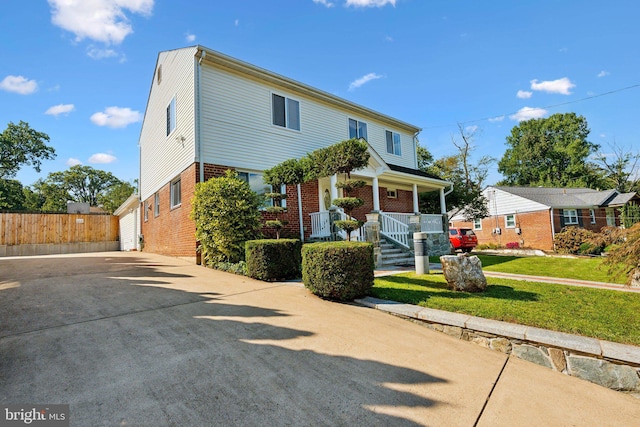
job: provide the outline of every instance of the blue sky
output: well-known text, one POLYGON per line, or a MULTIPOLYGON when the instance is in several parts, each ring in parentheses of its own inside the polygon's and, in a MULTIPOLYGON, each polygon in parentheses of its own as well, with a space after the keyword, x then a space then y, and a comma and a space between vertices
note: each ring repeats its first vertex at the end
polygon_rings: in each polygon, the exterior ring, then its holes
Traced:
MULTIPOLYGON (((504 140, 519 120, 571 111, 586 117, 591 129, 590 139, 608 153, 613 143, 633 151, 640 151, 640 25, 640 2, 633 0, 594 1, 542 0, 435 0, 239 0, 235 1, 97 0, 4 0, 0 22, 0 127, 22 120, 50 136, 58 158, 44 163, 40 174, 25 166, 16 177, 25 185, 79 163, 112 172, 124 181, 138 178, 138 138, 158 51, 199 44, 294 79, 423 128, 419 141, 437 157, 455 153, 450 137, 457 135, 457 123, 476 133, 474 159, 486 154, 500 159, 506 148, 504 140)), ((494 166, 488 179, 490 185, 501 178, 494 166)))

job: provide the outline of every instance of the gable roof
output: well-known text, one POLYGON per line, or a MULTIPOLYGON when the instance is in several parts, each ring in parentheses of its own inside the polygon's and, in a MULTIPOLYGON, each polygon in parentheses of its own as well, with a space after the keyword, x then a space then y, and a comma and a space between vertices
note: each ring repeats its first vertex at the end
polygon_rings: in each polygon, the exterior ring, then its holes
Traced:
POLYGON ((525 198, 550 207, 558 207, 585 208, 597 206, 602 207, 613 205, 622 205, 626 203, 634 197, 637 193, 619 193, 615 190, 609 190, 601 191, 585 188, 558 188, 536 187, 519 187, 495 186, 494 188, 525 198))

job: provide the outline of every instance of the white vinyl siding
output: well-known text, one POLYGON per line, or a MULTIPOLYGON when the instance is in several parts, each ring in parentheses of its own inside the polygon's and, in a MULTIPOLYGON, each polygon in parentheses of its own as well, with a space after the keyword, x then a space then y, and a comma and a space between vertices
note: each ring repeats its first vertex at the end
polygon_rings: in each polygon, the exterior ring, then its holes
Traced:
POLYGON ((533 212, 543 210, 549 210, 549 207, 540 203, 515 195, 494 187, 488 187, 482 192, 487 199, 488 212, 490 216, 511 214, 515 212, 519 213, 526 212, 533 212))
MULTIPOLYGON (((351 115, 349 111, 339 109, 302 94, 298 94, 223 70, 203 65, 202 83, 201 132, 203 147, 203 160, 207 163, 219 164, 247 170, 262 171, 290 158, 299 158, 314 150, 349 138, 348 120, 351 115), (272 97, 274 93, 300 102, 301 130, 294 133, 288 129, 273 125, 272 106, 272 97)), ((410 168, 415 168, 415 155, 413 151, 413 134, 399 131, 401 150, 406 156, 390 155, 386 153, 385 124, 362 116, 367 125, 368 143, 389 163, 410 168)), ((165 68, 163 79, 168 79, 165 68)))
POLYGON ((157 67, 162 67, 161 84, 158 84, 157 73, 151 81, 151 87, 139 140, 141 161, 140 172, 140 195, 143 200, 147 199, 196 161, 195 140, 195 77, 196 61, 194 57, 196 51, 194 47, 159 53, 157 67), (167 137, 167 109, 175 99, 175 127, 167 137))
POLYGON ((166 135, 168 136, 172 133, 176 126, 176 98, 174 97, 171 101, 167 107, 166 111, 166 115, 167 119, 166 126, 167 131, 166 135))
POLYGON ((137 207, 129 211, 125 214, 119 216, 119 229, 120 251, 126 251, 137 250, 138 244, 138 235, 139 213, 139 204, 137 207))

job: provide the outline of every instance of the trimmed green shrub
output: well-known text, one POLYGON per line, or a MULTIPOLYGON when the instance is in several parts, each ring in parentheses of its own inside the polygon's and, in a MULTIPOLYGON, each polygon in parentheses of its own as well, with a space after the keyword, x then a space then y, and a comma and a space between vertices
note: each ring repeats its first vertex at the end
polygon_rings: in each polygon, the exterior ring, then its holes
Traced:
POLYGON ((301 267, 301 249, 302 245, 299 239, 264 239, 247 241, 245 245, 247 272, 247 276, 260 280, 268 281, 281 280, 287 280, 300 277, 301 267))
POLYGON ((302 249, 302 278, 305 285, 312 293, 321 297, 333 300, 348 301, 358 297, 364 296, 373 285, 374 279, 374 268, 373 245, 369 243, 344 241, 342 242, 329 242, 304 245, 302 249))
POLYGON ((192 203, 191 217, 194 221, 196 226, 196 238, 200 241, 203 259, 205 264, 211 266, 221 262, 237 263, 245 259, 244 250, 246 241, 257 238, 259 234, 261 216, 259 210, 261 203, 261 198, 250 188, 248 183, 238 177, 237 172, 228 170, 223 177, 214 178, 196 185, 195 193, 192 203))
POLYGON ((214 269, 227 272, 247 276, 247 266, 245 261, 241 261, 237 263, 224 262, 220 262, 213 265, 214 269))

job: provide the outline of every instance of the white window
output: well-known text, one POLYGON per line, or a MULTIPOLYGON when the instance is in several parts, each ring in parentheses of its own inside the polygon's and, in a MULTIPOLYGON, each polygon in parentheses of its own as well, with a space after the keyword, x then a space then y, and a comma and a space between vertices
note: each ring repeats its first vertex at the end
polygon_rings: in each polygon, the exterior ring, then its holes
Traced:
POLYGON ((480 218, 475 218, 473 224, 473 229, 476 230, 482 230, 482 219, 480 218))
POLYGON ((155 193, 154 198, 154 215, 155 217, 159 216, 160 212, 160 198, 159 193, 155 193))
POLYGON ((386 131, 386 145, 388 153, 400 156, 401 154, 401 141, 400 134, 390 131, 386 131))
POLYGON ((595 211, 594 209, 590 209, 590 214, 591 224, 596 224, 596 220, 595 211))
POLYGON ((171 200, 171 208, 173 208, 181 205, 181 179, 177 179, 171 182, 171 192, 170 190, 171 196, 170 194, 171 200))
POLYGON ((354 138, 363 139, 367 142, 367 127, 366 123, 355 120, 350 118, 349 121, 349 139, 354 138))
POLYGON ((387 197, 390 198, 397 198, 397 190, 392 189, 388 189, 387 192, 387 197))
POLYGON ((578 224, 578 220, 577 213, 576 209, 564 209, 563 212, 564 219, 564 223, 567 225, 578 224))
POLYGON ((516 224, 515 218, 515 214, 511 214, 509 215, 505 215, 505 228, 515 228, 516 224))
POLYGON ((166 121, 167 129, 166 136, 170 135, 176 127, 176 101, 175 96, 171 101, 166 110, 166 121))
MULTIPOLYGON (((264 183, 262 174, 246 172, 238 172, 238 177, 248 183, 252 191, 253 191, 259 195, 263 195, 266 193, 273 192, 270 186, 264 183)), ((273 205, 272 200, 265 200, 263 207, 271 206, 273 205)), ((283 185, 280 190, 280 193, 286 194, 286 185, 283 185)), ((286 198, 281 203, 281 207, 286 207, 286 198)))
POLYGON ((150 207, 148 201, 145 201, 143 206, 144 216, 144 220, 145 222, 148 221, 148 211, 150 207))
POLYGON ((275 94, 272 94, 272 121, 274 125, 296 130, 300 130, 300 106, 298 101, 275 94))

